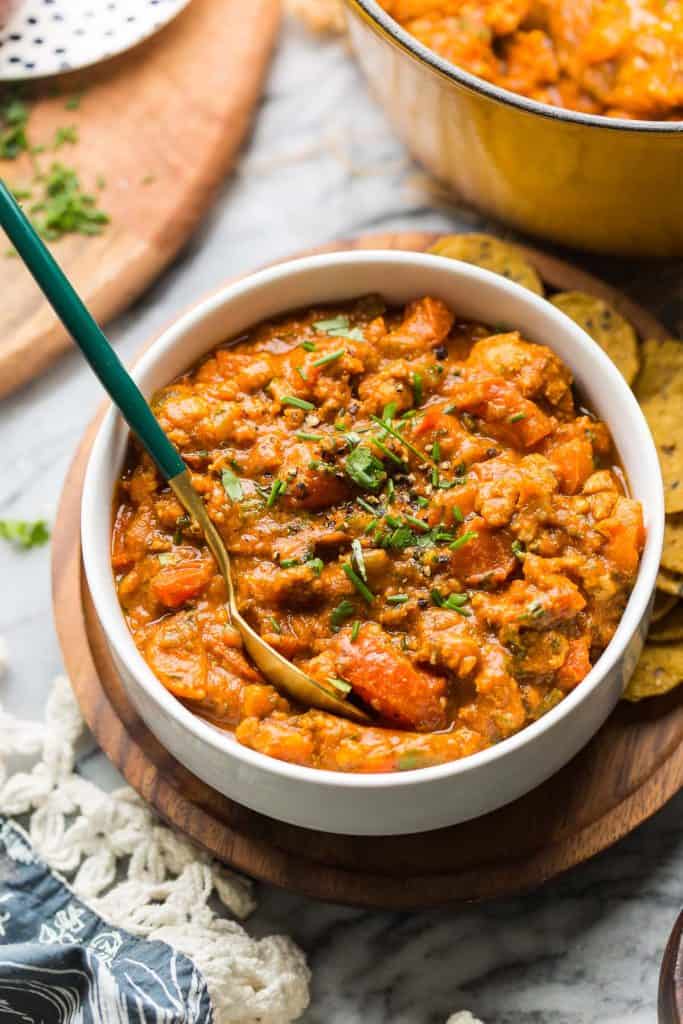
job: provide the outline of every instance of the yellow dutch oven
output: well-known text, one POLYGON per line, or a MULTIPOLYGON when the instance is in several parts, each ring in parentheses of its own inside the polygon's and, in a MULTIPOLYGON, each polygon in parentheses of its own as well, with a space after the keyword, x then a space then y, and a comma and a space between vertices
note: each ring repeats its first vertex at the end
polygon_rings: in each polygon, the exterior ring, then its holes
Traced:
POLYGON ((683 256, 683 122, 639 121, 603 117, 555 108, 502 89, 457 68, 418 42, 383 11, 375 0, 346 0, 350 35, 357 57, 375 92, 413 155, 468 203, 521 230, 576 247, 633 255, 666 257, 683 256))

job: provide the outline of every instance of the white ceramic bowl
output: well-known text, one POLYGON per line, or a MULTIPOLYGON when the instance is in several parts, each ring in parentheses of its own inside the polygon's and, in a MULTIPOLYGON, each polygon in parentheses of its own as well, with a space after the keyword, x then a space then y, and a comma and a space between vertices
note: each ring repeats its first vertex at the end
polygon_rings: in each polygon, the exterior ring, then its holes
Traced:
POLYGON ((111 496, 123 462, 129 432, 118 415, 110 409, 98 433, 88 464, 82 507, 82 547, 88 583, 113 656, 132 701, 156 737, 187 768, 223 794, 266 815, 309 828, 347 834, 390 835, 435 829, 486 813, 526 793, 568 762, 599 728, 617 702, 639 656, 646 632, 662 544, 664 516, 662 483, 656 453, 646 422, 629 388, 602 350, 566 316, 528 290, 479 268, 435 256, 397 251, 361 251, 304 258, 262 271, 225 288, 184 315, 157 340, 138 363, 133 374, 146 396, 192 365, 211 348, 267 317, 314 303, 344 300, 374 291, 392 303, 404 303, 425 293, 442 298, 464 317, 518 328, 526 338, 549 345, 571 369, 591 408, 608 423, 635 497, 643 503, 648 536, 638 577, 621 622, 609 646, 583 682, 562 703, 537 722, 494 747, 454 763, 418 770, 387 774, 357 775, 315 770, 278 761, 239 745, 234 738, 194 716, 159 683, 133 643, 118 603, 110 563, 111 496))

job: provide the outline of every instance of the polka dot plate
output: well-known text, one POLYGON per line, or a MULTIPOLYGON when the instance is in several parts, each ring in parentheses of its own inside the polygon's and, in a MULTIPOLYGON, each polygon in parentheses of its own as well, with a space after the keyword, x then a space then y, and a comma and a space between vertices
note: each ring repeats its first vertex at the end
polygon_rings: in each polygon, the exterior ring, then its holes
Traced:
POLYGON ((129 49, 152 35, 176 16, 191 0, 0 0, 0 80, 13 81, 58 74, 89 66, 129 49))

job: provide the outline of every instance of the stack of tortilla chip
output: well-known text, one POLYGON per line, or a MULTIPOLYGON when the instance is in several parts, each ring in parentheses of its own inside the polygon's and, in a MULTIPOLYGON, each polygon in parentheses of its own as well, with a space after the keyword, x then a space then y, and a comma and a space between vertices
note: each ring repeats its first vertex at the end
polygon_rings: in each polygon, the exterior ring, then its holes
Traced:
POLYGON ((480 234, 444 236, 432 247, 431 252, 478 265, 502 275, 545 297, 582 327, 605 351, 633 389, 648 422, 658 451, 663 476, 666 506, 666 526, 663 552, 648 641, 624 696, 630 702, 666 693, 683 682, 683 573, 683 413, 683 343, 677 340, 647 339, 641 347, 634 327, 615 309, 602 299, 576 291, 547 295, 538 273, 518 248, 491 236, 480 234))

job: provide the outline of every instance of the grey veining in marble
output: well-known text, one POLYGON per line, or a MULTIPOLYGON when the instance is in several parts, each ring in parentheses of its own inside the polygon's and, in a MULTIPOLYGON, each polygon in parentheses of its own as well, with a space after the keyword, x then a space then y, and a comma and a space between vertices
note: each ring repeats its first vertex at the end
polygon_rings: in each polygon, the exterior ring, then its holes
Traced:
MULTIPOLYGON (((314 972, 313 1001, 304 1021, 313 1024, 443 1024, 451 1011, 468 1007, 488 1024, 645 1024, 655 1020, 657 974, 663 947, 683 897, 683 794, 656 817, 610 851, 533 894, 480 907, 414 914, 380 914, 327 906, 264 887, 251 926, 256 932, 289 931, 308 952, 314 972)), ((447 229, 481 222, 474 213, 437 201, 369 97, 342 42, 312 39, 298 26, 286 26, 255 128, 235 173, 226 182, 215 208, 182 257, 109 332, 125 359, 190 302, 231 275, 299 249, 358 232, 406 228, 447 229)), ((70 457, 101 396, 98 385, 76 355, 72 353, 43 378, 0 405, 0 516, 52 518, 70 457)), ((50 681, 62 666, 51 617, 48 549, 20 554, 3 545, 0 551, 0 634, 9 644, 11 669, 0 685, 2 705, 26 717, 40 717, 50 681)), ((642 266, 595 257, 583 263, 618 283, 665 318, 672 330, 682 331, 681 265, 642 266)), ((92 743, 79 763, 84 774, 109 787, 119 778, 92 743)))

